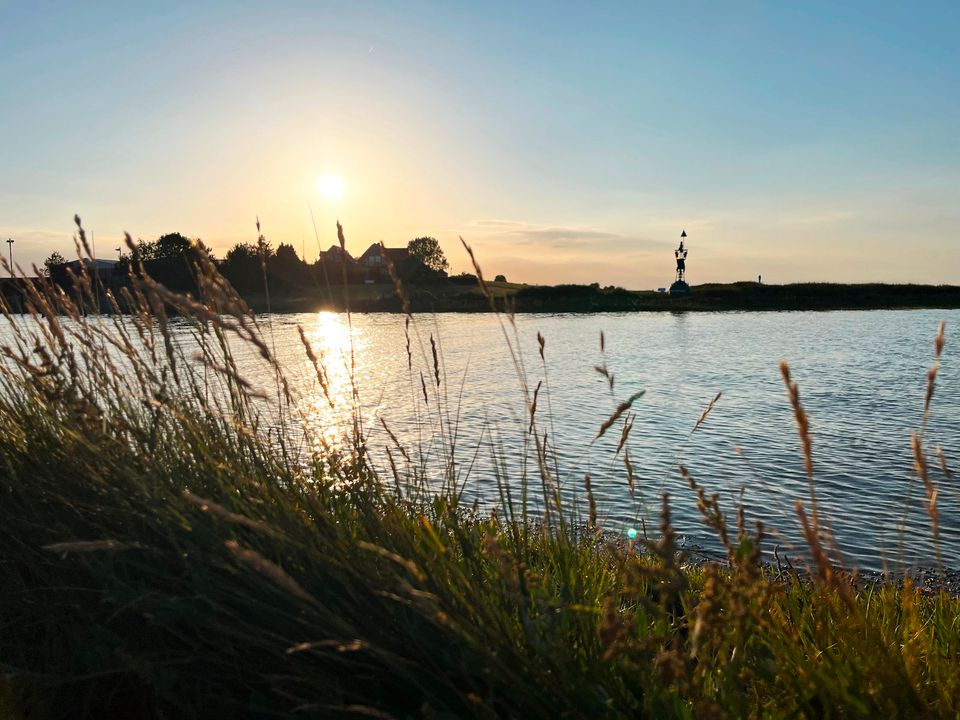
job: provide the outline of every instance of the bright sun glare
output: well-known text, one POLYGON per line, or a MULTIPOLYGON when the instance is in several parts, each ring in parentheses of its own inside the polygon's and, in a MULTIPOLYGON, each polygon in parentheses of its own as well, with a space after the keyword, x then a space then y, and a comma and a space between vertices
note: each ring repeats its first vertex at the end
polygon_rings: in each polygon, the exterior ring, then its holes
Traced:
POLYGON ((317 178, 316 183, 316 188, 319 194, 324 198, 328 200, 333 200, 341 198, 344 194, 345 190, 345 186, 341 178, 335 175, 324 175, 317 178))

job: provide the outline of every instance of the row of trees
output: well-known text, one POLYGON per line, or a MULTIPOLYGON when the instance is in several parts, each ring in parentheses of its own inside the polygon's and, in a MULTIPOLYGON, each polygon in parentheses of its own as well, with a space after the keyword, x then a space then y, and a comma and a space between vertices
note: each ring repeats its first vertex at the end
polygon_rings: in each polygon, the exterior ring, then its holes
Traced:
MULTIPOLYGON (((265 276, 271 288, 279 292, 339 283, 346 277, 347 282, 364 282, 365 270, 351 260, 346 261, 339 253, 324 253, 312 264, 305 263, 292 245, 283 243, 275 248, 261 234, 256 243, 238 243, 229 250, 221 261, 214 259, 223 275, 242 293, 259 291, 263 289, 265 276)), ((149 275, 172 289, 188 290, 193 288, 192 266, 201 250, 213 257, 212 253, 199 239, 194 241, 179 233, 169 233, 151 242, 138 241, 132 252, 121 257, 113 275, 121 279, 139 271, 141 265, 149 275)), ((407 246, 410 262, 402 263, 397 269, 403 279, 411 282, 441 275, 449 266, 439 242, 433 237, 421 237, 410 241, 407 246)), ((43 263, 48 276, 55 277, 67 262, 61 253, 54 251, 43 263)))

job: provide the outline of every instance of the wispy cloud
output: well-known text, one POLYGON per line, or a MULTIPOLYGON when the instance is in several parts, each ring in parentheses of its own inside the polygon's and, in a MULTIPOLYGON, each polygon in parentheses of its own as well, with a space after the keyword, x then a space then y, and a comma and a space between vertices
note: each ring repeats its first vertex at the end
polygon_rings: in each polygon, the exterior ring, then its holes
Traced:
POLYGON ((37 229, 0 228, 0 235, 5 239, 10 236, 17 242, 21 242, 27 244, 46 244, 67 242, 72 244, 72 235, 67 232, 62 232, 37 229))
POLYGON ((786 217, 781 221, 783 225, 812 226, 822 226, 833 225, 849 221, 856 216, 852 211, 838 210, 830 211, 816 212, 805 215, 801 215, 786 217))
POLYGON ((671 242, 587 225, 550 225, 516 220, 490 218, 471 221, 461 234, 476 250, 481 263, 489 273, 505 272, 509 277, 528 282, 556 283, 561 282, 589 283, 599 281, 633 287, 648 287, 659 282, 661 276, 670 277, 672 258, 671 242))
POLYGON ((561 250, 582 249, 588 250, 592 253, 621 253, 625 251, 661 248, 666 247, 667 243, 643 237, 614 232, 587 226, 562 226, 542 225, 521 221, 493 219, 481 219, 470 223, 470 229, 474 230, 477 239, 516 246, 531 246, 543 249, 557 249, 561 250))

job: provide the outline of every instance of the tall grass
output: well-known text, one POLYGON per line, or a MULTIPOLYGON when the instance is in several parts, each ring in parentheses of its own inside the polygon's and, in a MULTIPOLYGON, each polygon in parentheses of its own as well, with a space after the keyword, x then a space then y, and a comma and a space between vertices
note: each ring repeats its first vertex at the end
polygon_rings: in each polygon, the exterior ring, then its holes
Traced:
MULTIPOLYGON (((514 479, 498 474, 502 505, 491 513, 463 505, 455 464, 457 412, 444 393, 442 346, 408 314, 406 329, 411 372, 417 351, 433 374, 414 377, 443 435, 439 484, 429 484, 412 448, 404 447, 390 431, 389 476, 381 476, 371 461, 359 417, 347 423, 345 446, 300 436, 296 422, 267 427, 260 417, 272 403, 281 419, 297 412, 292 391, 257 319, 201 252, 195 297, 171 292, 144 276, 107 304, 113 313, 99 315, 97 281, 81 271, 70 294, 42 279, 29 286, 26 317, 6 315, 0 359, 0 714, 20 718, 325 717, 540 717, 955 716, 960 712, 960 602, 944 593, 920 593, 908 583, 864 583, 837 567, 811 491, 811 513, 799 506, 812 559, 809 572, 770 568, 759 561, 764 529, 747 527, 742 506, 731 522, 704 483, 681 468, 704 520, 726 550, 727 562, 691 566, 678 546, 665 496, 651 540, 610 541, 589 514, 563 502, 548 417, 550 386, 529 387, 511 315, 500 316, 524 395, 536 465, 514 479), (262 396, 239 372, 234 356, 239 346, 253 347, 275 376, 276 396, 262 396)), ((630 397, 593 434, 621 429, 625 484, 634 485, 625 440, 630 428, 630 397)), ((917 460, 935 528, 935 469, 917 460)), ((787 369, 783 372, 802 437, 808 420, 787 369)), ((325 391, 325 365, 303 335, 304 351, 325 391)), ((813 488, 812 446, 803 442, 813 488)), ((925 458, 921 430, 913 447, 925 458)))

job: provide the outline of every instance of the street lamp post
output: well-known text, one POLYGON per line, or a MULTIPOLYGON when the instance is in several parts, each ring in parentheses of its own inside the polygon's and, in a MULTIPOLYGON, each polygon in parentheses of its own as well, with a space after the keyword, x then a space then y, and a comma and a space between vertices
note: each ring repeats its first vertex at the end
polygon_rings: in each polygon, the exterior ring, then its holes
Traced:
POLYGON ((14 241, 12 238, 8 238, 7 242, 9 250, 9 266, 10 277, 13 278, 14 276, 14 269, 12 255, 12 249, 14 241))

